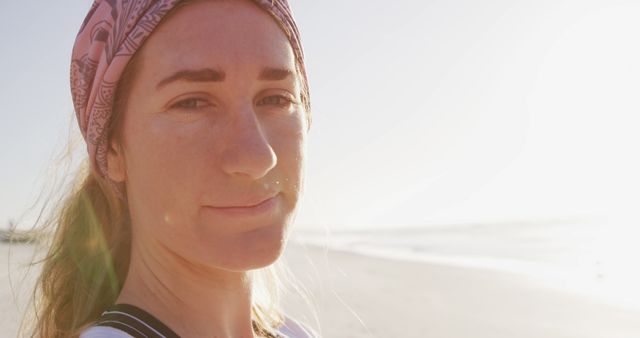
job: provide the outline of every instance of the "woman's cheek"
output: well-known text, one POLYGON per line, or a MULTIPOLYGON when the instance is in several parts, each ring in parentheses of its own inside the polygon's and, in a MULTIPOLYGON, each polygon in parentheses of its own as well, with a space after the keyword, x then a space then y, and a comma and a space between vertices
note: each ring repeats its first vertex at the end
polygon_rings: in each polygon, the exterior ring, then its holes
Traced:
POLYGON ((197 120, 188 122, 177 120, 169 116, 160 116, 152 125, 150 129, 155 146, 164 154, 166 154, 167 160, 173 161, 174 157, 183 156, 191 156, 190 152, 201 147, 206 139, 206 131, 207 127, 204 121, 197 120))
MULTIPOLYGON (((148 170, 158 173, 154 178, 154 184, 165 186, 161 204, 163 208, 163 220, 174 230, 181 229, 184 224, 192 223, 198 200, 203 188, 210 183, 212 171, 206 168, 212 166, 208 144, 209 140, 204 133, 205 128, 192 124, 188 125, 171 123, 165 121, 154 129, 154 149, 149 150, 155 154, 155 159, 148 170)), ((176 237, 179 234, 171 234, 176 237)))
POLYGON ((199 163, 194 160, 197 155, 197 150, 194 142, 195 136, 186 128, 162 121, 154 121, 146 126, 149 128, 140 130, 137 135, 137 144, 132 146, 137 150, 131 157, 136 161, 136 176, 131 178, 145 184, 140 187, 151 196, 159 194, 164 196, 165 201, 160 203, 166 207, 173 201, 168 201, 172 198, 187 199, 189 192, 184 190, 189 188, 188 179, 195 179, 193 166, 199 163))

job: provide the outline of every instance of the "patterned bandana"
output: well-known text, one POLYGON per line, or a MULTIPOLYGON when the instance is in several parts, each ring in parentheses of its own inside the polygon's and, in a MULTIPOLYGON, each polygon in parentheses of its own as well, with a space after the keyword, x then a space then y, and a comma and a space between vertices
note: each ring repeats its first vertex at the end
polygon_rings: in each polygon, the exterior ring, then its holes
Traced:
MULTIPOLYGON (((95 0, 79 30, 72 52, 71 73, 71 91, 77 120, 87 145, 92 171, 109 180, 107 173, 107 135, 106 130, 110 121, 116 86, 125 66, 162 19, 180 0, 95 0)), ((252 0, 261 8, 271 14, 287 36, 294 52, 301 75, 303 98, 303 102, 308 114, 310 104, 303 52, 299 33, 287 0, 252 0)))

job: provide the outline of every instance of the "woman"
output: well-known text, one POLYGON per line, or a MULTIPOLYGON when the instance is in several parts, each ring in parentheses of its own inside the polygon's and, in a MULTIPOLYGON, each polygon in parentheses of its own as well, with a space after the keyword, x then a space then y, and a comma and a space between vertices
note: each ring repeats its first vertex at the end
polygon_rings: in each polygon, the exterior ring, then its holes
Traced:
POLYGON ((299 34, 286 0, 179 1, 175 0, 96 0, 83 23, 75 43, 71 71, 71 84, 76 115, 89 152, 90 169, 77 189, 66 200, 57 221, 58 226, 39 281, 40 301, 35 335, 43 337, 277 337, 312 337, 309 329, 278 311, 273 301, 256 292, 259 278, 270 279, 255 272, 274 263, 283 251, 303 185, 306 135, 309 125, 309 97, 299 34))

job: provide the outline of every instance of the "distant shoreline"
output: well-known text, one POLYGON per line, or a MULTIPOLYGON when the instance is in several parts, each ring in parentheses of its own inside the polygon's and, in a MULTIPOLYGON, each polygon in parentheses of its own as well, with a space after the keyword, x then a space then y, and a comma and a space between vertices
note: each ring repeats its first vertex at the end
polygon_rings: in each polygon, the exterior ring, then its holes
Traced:
POLYGON ((37 238, 30 233, 29 232, 16 230, 0 230, 0 242, 5 243, 11 244, 16 243, 29 243, 29 244, 37 242, 37 238))

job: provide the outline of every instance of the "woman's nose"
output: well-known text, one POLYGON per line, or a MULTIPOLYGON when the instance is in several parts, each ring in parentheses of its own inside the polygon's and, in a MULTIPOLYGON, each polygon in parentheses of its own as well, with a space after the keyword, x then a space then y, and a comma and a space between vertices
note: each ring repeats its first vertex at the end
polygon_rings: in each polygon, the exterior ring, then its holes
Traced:
POLYGON ((253 112, 246 110, 242 113, 237 115, 232 122, 228 125, 226 146, 222 154, 222 168, 228 175, 243 176, 247 176, 253 179, 257 179, 266 175, 277 163, 277 157, 271 146, 267 137, 262 129, 260 122, 253 112))

